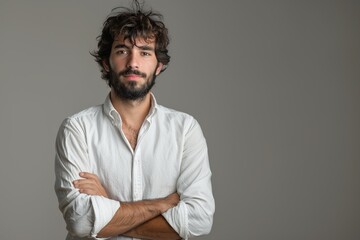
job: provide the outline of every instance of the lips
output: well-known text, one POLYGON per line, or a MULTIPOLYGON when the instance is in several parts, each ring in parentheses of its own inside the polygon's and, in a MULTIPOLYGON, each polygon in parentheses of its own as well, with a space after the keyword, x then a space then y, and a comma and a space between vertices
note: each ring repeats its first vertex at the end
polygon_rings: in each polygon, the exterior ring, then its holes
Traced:
POLYGON ((142 76, 135 74, 126 74, 128 75, 123 75, 126 79, 131 80, 136 80, 142 77, 142 76))

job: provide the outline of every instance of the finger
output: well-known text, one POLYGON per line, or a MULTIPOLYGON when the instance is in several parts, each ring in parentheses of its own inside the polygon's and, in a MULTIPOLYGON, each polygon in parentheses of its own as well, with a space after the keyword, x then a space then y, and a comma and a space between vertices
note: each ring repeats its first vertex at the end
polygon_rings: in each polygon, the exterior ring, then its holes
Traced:
POLYGON ((84 194, 91 195, 99 195, 95 190, 91 189, 79 189, 79 192, 84 194))
POLYGON ((73 183, 83 183, 88 182, 89 183, 98 184, 98 182, 94 179, 88 179, 82 178, 84 179, 78 179, 73 181, 73 183))
POLYGON ((94 195, 100 195, 100 193, 98 189, 90 187, 81 187, 83 188, 79 188, 79 192, 82 193, 84 193, 94 195))
POLYGON ((75 188, 80 189, 89 189, 94 191, 98 194, 103 194, 107 195, 107 194, 104 188, 103 187, 93 183, 94 182, 87 182, 83 181, 79 183, 75 183, 74 186, 75 188))
POLYGON ((98 185, 96 181, 92 179, 80 179, 73 181, 73 185, 75 186, 78 186, 82 184, 89 184, 98 185))
POLYGON ((98 176, 94 174, 87 172, 80 172, 79 175, 84 178, 89 179, 91 179, 98 180, 98 176))
POLYGON ((92 186, 84 186, 79 188, 79 192, 82 193, 90 195, 94 195, 103 196, 108 198, 108 193, 107 195, 106 191, 96 188, 95 188, 92 186))
POLYGON ((96 185, 89 183, 83 183, 74 185, 76 187, 74 188, 83 189, 95 189, 93 190, 99 189, 96 185))

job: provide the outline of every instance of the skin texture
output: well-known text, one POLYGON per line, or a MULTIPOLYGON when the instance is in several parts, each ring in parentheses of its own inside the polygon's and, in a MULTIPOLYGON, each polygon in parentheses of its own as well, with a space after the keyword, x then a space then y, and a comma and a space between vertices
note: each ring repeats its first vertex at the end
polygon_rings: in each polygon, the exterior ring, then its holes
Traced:
POLYGON ((75 188, 78 188, 80 193, 82 193, 90 195, 96 195, 103 196, 107 198, 109 198, 107 193, 105 189, 101 184, 99 179, 97 175, 85 172, 82 172, 78 175, 84 179, 75 180, 73 183, 75 188))
MULTIPOLYGON (((136 91, 142 89, 152 81, 154 76, 158 75, 161 71, 163 65, 157 61, 155 53, 155 40, 144 41, 144 39, 135 39, 134 45, 128 40, 119 37, 114 40, 109 58, 103 61, 104 69, 112 74, 112 84, 110 96, 113 105, 120 115, 123 122, 122 126, 122 130, 130 145, 135 150, 137 142, 137 135, 145 118, 149 112, 151 105, 151 97, 149 92, 139 99, 127 99, 116 90, 116 85, 121 85, 130 91, 136 91), (130 69, 130 73, 125 73, 130 69)), ((123 235, 145 239, 170 239, 181 239, 180 237, 161 215, 161 214, 178 204, 180 199, 178 193, 174 193, 164 198, 155 199, 132 202, 121 202, 118 210, 108 224, 98 233, 97 237, 109 237, 123 235)), ((83 172, 79 174, 82 178, 74 181, 73 184, 82 193, 90 195, 99 195, 109 198, 106 190, 102 185, 99 179, 95 174, 83 172)))
POLYGON ((109 59, 103 61, 104 69, 107 71, 112 72, 112 77, 111 81, 113 86, 110 95, 113 106, 117 110, 123 120, 122 129, 132 148, 135 149, 137 142, 137 136, 142 124, 150 109, 151 105, 151 98, 149 93, 143 97, 135 100, 126 99, 116 91, 116 85, 122 85, 128 88, 129 91, 139 90, 142 89, 151 82, 156 75, 160 74, 163 64, 158 62, 155 53, 155 40, 150 40, 146 41, 142 39, 136 39, 135 45, 132 45, 130 41, 121 37, 117 37, 113 43, 109 59), (129 69, 134 71, 138 71, 142 74, 120 74, 129 69))
MULTIPOLYGON (((118 210, 113 218, 99 233, 97 237, 109 237, 119 235, 124 235, 130 237, 145 239, 161 240, 162 239, 181 239, 179 235, 178 235, 161 215, 164 212, 170 208, 176 206, 179 201, 179 196, 176 192, 164 198, 152 200, 147 200, 130 203, 121 203, 121 206, 118 210)), ((101 184, 99 178, 94 174, 85 172, 81 172, 79 175, 83 178, 74 181, 74 186, 82 193, 90 195, 96 195, 103 196, 108 198, 108 195, 105 189, 101 184)))
POLYGON ((150 39, 146 41, 142 39, 136 39, 134 45, 129 40, 118 37, 113 42, 109 60, 103 61, 104 69, 110 73, 110 77, 109 81, 112 88, 118 97, 131 102, 138 102, 143 100, 144 96, 146 96, 151 87, 154 80, 154 76, 157 76, 160 72, 163 66, 164 65, 158 62, 155 54, 155 41, 150 39), (129 93, 135 93, 133 94, 127 94, 129 93))
POLYGON ((124 234, 125 236, 143 239, 162 240, 181 239, 177 233, 176 233, 162 216, 157 216, 159 217, 154 218, 135 228, 124 234))

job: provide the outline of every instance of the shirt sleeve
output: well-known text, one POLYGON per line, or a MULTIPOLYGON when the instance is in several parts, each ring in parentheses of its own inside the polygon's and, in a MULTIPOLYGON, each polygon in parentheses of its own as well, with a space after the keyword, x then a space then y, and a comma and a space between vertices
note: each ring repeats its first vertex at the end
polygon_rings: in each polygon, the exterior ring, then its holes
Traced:
POLYGON ((208 234, 211 229, 213 221, 213 216, 215 209, 215 204, 212 192, 211 177, 211 172, 208 157, 207 144, 200 127, 196 120, 193 120, 190 127, 185 136, 180 175, 178 179, 177 188, 181 200, 177 206, 162 214, 168 222, 179 234, 184 239, 191 237, 208 234))
POLYGON ((93 196, 79 193, 78 189, 75 189, 72 182, 80 178, 78 174, 82 171, 90 172, 91 169, 87 152, 87 147, 85 135, 79 124, 67 118, 60 127, 56 140, 55 175, 55 191, 57 195, 59 203, 59 208, 62 213, 66 223, 67 229, 70 235, 78 237, 90 237, 97 240, 96 236, 101 229, 110 221, 120 206, 119 202, 100 196, 93 196))

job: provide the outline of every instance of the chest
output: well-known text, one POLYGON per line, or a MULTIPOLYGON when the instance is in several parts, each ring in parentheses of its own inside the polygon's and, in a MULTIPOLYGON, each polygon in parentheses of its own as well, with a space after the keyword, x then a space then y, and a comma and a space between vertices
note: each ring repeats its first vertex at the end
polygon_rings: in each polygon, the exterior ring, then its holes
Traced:
POLYGON ((123 131, 123 136, 120 132, 112 131, 101 137, 97 137, 93 136, 89 138, 92 146, 89 150, 89 163, 93 172, 97 174, 113 199, 121 201, 133 201, 133 200, 157 198, 165 196, 176 191, 177 180, 179 176, 181 169, 182 150, 181 139, 170 134, 159 134, 159 131, 154 131, 150 129, 145 134, 141 135, 139 143, 136 134, 130 131, 123 131), (132 149, 130 149, 126 140, 130 143, 132 149))
POLYGON ((126 125, 123 125, 122 127, 122 131, 126 139, 129 143, 132 149, 135 150, 137 143, 140 129, 136 128, 133 128, 126 125))

